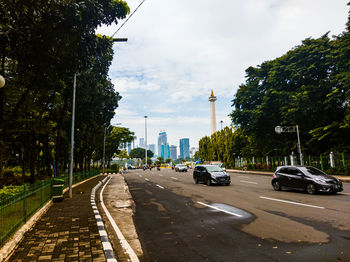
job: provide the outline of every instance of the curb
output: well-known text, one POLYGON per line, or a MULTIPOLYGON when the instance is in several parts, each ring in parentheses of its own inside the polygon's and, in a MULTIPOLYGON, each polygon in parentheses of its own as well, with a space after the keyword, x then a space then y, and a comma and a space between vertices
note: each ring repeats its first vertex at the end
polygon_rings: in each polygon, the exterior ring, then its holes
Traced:
POLYGON ((108 262, 118 262, 115 258, 112 246, 109 240, 107 232, 105 229, 104 224, 101 217, 96 204, 95 201, 95 196, 96 192, 100 187, 101 185, 105 183, 108 178, 110 181, 110 176, 108 176, 101 181, 97 182, 99 183, 91 190, 91 204, 95 217, 100 237, 101 237, 102 244, 105 255, 106 258, 108 262))
MULTIPOLYGON (((24 236, 24 234, 32 228, 35 224, 47 211, 51 206, 53 202, 54 201, 50 200, 40 209, 23 225, 19 228, 16 232, 6 243, 0 250, 0 261, 7 261, 10 257, 15 249, 22 240, 24 236)), ((76 188, 75 187, 92 179, 99 176, 100 175, 95 175, 97 176, 92 176, 92 177, 80 182, 73 185, 72 188, 76 188)), ((63 194, 69 190, 69 186, 63 190, 63 194)))

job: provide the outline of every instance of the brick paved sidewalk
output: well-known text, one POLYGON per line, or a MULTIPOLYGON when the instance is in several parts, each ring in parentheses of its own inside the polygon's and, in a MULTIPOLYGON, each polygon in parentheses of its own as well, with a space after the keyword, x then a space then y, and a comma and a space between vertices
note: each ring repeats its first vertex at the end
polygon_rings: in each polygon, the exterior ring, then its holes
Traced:
POLYGON ((47 212, 35 225, 34 227, 25 234, 23 239, 8 261, 106 261, 96 221, 91 205, 90 199, 91 189, 105 176, 98 176, 78 186, 73 189, 73 198, 68 198, 67 192, 63 201, 53 204, 47 212))

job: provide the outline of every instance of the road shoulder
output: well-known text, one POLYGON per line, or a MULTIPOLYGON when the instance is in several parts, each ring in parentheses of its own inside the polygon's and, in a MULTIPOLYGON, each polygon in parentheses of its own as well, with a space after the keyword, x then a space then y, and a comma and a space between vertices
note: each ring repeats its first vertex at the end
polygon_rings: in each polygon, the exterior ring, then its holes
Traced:
MULTIPOLYGON (((125 239, 129 244, 139 258, 143 256, 143 252, 134 223, 133 218, 136 207, 124 178, 121 174, 112 174, 111 179, 105 189, 103 193, 103 200, 106 207, 110 213, 123 235, 125 239)), ((111 240, 112 244, 117 248, 116 252, 118 256, 124 257, 126 255, 124 251, 120 254, 120 239, 118 240, 111 225, 108 221, 106 224, 107 230, 111 236, 111 240)), ((104 220, 107 221, 108 220, 104 216, 104 220)))

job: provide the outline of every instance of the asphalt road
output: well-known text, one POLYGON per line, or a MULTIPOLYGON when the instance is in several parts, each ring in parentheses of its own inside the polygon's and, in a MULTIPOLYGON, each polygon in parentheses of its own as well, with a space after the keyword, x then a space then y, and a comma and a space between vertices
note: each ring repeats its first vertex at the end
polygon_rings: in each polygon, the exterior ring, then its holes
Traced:
POLYGON ((140 261, 350 261, 350 183, 344 183, 344 191, 335 195, 309 195, 303 192, 291 191, 273 191, 271 184, 271 177, 254 175, 231 174, 231 186, 207 186, 203 184, 195 184, 192 177, 192 170, 186 173, 179 173, 169 169, 147 171, 137 170, 127 171, 124 176, 136 205, 136 211, 134 221, 144 253, 140 261))

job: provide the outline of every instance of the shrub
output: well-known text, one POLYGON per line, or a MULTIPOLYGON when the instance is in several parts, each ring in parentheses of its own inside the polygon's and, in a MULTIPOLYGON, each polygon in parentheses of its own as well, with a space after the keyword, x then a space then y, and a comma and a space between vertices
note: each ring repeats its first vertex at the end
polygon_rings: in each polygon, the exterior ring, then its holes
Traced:
POLYGON ((1 189, 0 190, 0 201, 1 203, 1 199, 8 198, 16 195, 22 192, 23 192, 23 186, 15 186, 9 185, 11 186, 5 186, 1 189))

